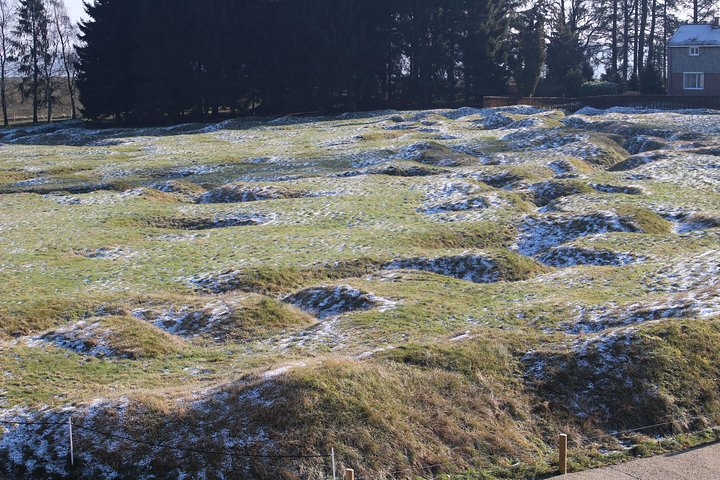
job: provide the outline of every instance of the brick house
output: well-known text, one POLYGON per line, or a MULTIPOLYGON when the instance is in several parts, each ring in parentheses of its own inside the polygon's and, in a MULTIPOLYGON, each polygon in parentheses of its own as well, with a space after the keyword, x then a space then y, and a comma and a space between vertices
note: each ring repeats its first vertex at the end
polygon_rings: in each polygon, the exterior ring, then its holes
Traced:
POLYGON ((720 95, 720 26, 716 20, 714 24, 702 25, 682 25, 669 41, 668 90, 669 95, 720 95))

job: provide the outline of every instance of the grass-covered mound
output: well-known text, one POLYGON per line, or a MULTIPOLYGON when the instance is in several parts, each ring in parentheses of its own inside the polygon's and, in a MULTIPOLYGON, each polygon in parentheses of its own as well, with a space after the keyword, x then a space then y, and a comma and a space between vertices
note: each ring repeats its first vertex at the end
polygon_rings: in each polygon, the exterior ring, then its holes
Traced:
POLYGON ((584 467, 633 455, 690 444, 680 437, 656 441, 651 435, 698 429, 715 419, 720 275, 720 171, 717 167, 719 124, 713 112, 646 112, 584 109, 574 115, 522 107, 352 114, 338 116, 237 119, 214 125, 193 124, 167 128, 91 130, 79 124, 4 130, 0 173, 0 420, 43 419, 45 428, 18 426, 0 430, 0 464, 10 477, 62 477, 66 471, 67 414, 74 414, 81 477, 177 478, 181 477, 306 478, 330 473, 326 457, 266 458, 254 454, 295 453, 325 455, 335 446, 341 465, 356 468, 359 478, 433 478, 445 473, 481 478, 525 478, 550 471, 557 432, 571 433, 573 467, 584 467), (613 429, 669 421, 673 426, 605 440, 613 429), (104 437, 81 426, 150 443, 104 437), (234 458, 214 450, 232 449, 234 458), (659 142, 664 150, 646 151, 659 142))
POLYGON ((716 421, 720 416, 720 324, 718 320, 684 320, 668 319, 579 339, 566 349, 559 351, 553 348, 528 355, 527 359, 531 381, 542 397, 550 400, 550 409, 580 424, 584 429, 621 430, 663 424, 647 433, 682 431, 701 428, 716 421))

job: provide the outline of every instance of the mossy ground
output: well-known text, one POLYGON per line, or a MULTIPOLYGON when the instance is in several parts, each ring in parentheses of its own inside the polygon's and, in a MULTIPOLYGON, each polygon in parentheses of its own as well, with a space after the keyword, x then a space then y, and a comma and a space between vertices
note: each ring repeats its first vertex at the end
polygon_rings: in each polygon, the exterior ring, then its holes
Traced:
MULTIPOLYGON (((342 462, 371 478, 430 478, 448 472, 473 478, 523 478, 550 472, 555 433, 567 429, 579 440, 623 426, 705 414, 709 422, 720 413, 713 355, 720 346, 716 323, 720 210, 716 156, 683 152, 627 170, 611 171, 630 155, 618 145, 646 131, 669 139, 693 133, 695 142, 714 145, 713 115, 612 113, 590 116, 517 110, 509 114, 514 123, 495 130, 479 126, 493 111, 377 113, 336 118, 235 120, 218 125, 189 125, 181 128, 97 130, 62 128, 48 135, 0 129, 0 371, 0 416, 73 406, 83 413, 98 398, 111 413, 126 399, 138 408, 134 421, 102 416, 104 423, 141 439, 145 434, 131 424, 167 420, 166 435, 177 421, 188 426, 187 439, 209 437, 237 415, 256 433, 258 449, 324 452, 335 446, 342 462), (528 217, 544 220, 547 248, 560 245, 628 254, 641 260, 624 266, 576 264, 562 270, 545 266, 517 251, 528 217), (381 299, 377 307, 319 320, 283 301, 296 291, 344 286, 381 299), (596 374, 571 345, 624 327, 639 325, 631 346, 610 348, 636 368, 604 383, 587 378, 596 374), (474 283, 436 272, 384 269, 392 260, 447 257, 484 256, 494 261, 499 274, 493 283, 474 283), (79 323, 98 323, 106 333, 95 340, 122 355, 98 357, 44 340, 79 323), (197 421, 184 409, 192 402, 218 403, 197 421), (689 306, 660 319, 649 312, 677 304, 679 295, 689 306), (592 398, 603 408, 589 413, 576 408, 580 397, 592 398), (542 360, 540 381, 533 380, 529 357, 542 360), (632 187, 629 193, 603 191, 596 185, 632 187), (274 194, 268 200, 244 194, 257 188, 274 194), (205 193, 216 192, 221 200, 203 203, 205 193), (584 218, 606 221, 602 226, 586 224, 584 218)), ((297 460, 284 463, 255 461, 249 466, 256 477, 321 478, 328 470, 320 460, 297 460)), ((579 443, 574 467, 601 464, 601 449, 579 443)), ((203 462, 178 456, 167 460, 164 471, 199 473, 203 462)), ((663 434, 706 426, 701 424, 678 424, 663 434)), ((227 471, 223 459, 210 459, 211 471, 227 471)), ((138 463, 146 451, 127 450, 138 463)), ((607 458, 628 455, 619 448, 607 458)), ((103 459, 102 443, 93 454, 103 459)))

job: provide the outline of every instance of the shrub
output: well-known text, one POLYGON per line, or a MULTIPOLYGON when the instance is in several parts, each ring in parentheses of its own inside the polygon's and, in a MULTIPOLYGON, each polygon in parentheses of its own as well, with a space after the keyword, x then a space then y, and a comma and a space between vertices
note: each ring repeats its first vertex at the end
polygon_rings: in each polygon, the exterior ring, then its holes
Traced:
POLYGON ((649 64, 641 70, 640 79, 640 91, 644 94, 665 94, 666 92, 664 83, 661 72, 659 70, 654 64, 649 64))
POLYGON ((581 93, 583 83, 585 79, 583 72, 579 69, 573 69, 566 75, 565 80, 565 85, 566 91, 569 96, 574 97, 579 96, 581 93))
POLYGON ((584 83, 581 87, 581 96, 619 95, 620 91, 620 86, 618 83, 607 81, 593 81, 584 83))

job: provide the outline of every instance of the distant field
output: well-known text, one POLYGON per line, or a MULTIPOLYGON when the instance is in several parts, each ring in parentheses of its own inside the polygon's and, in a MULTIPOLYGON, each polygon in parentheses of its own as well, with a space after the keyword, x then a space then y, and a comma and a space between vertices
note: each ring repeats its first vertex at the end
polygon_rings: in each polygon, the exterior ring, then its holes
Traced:
MULTIPOLYGON (((8 94, 8 113, 11 123, 23 122, 28 120, 32 120, 32 99, 23 99, 22 95, 19 89, 20 79, 11 79, 7 88, 8 94)), ((70 98, 66 82, 64 79, 58 78, 56 81, 56 86, 54 110, 53 116, 55 119, 70 118, 72 112, 70 98)), ((42 120, 46 120, 47 116, 47 111, 44 105, 40 110, 40 116, 42 120)), ((2 118, 0 113, 0 128, 2 125, 2 118)), ((78 100, 78 110, 80 105, 78 100)))
POLYGON ((162 128, 90 130, 79 121, 0 131, 0 421, 40 422, 0 428, 0 471, 10 475, 67 476, 67 417, 73 415, 78 476, 85 478, 331 478, 329 454, 334 447, 340 467, 352 467, 362 479, 425 478, 527 478, 553 472, 557 432, 572 436, 571 467, 583 467, 670 449, 708 438, 706 428, 720 419, 720 116, 716 111, 654 112, 584 109, 574 115, 525 107, 374 113, 308 118, 250 119, 162 128), (609 432, 657 424, 663 426, 618 436, 609 432))

